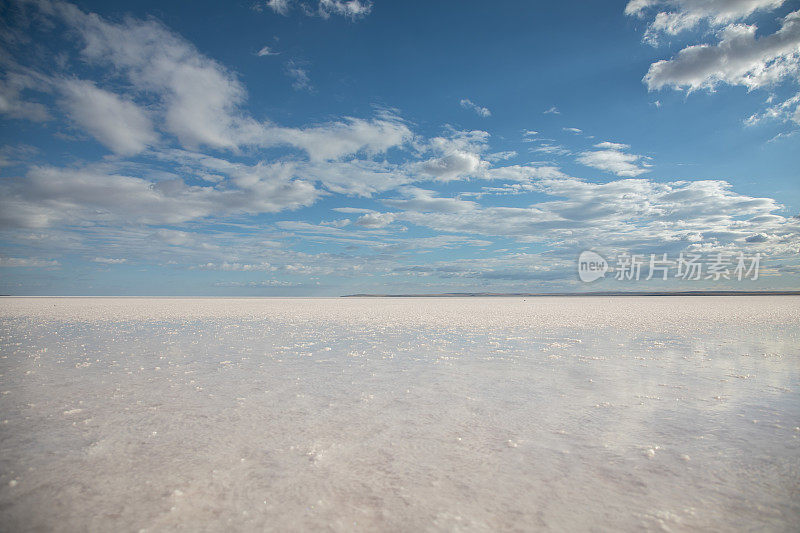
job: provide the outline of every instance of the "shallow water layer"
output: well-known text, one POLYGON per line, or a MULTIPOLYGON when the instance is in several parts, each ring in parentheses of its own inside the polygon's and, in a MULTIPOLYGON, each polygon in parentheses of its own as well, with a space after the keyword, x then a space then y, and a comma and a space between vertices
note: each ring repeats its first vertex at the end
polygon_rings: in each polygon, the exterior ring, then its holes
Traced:
POLYGON ((492 531, 497 530, 796 530, 800 509, 800 297, 594 298, 312 299, 195 299, 25 298, 0 300, 0 520, 7 531, 274 530, 492 531))

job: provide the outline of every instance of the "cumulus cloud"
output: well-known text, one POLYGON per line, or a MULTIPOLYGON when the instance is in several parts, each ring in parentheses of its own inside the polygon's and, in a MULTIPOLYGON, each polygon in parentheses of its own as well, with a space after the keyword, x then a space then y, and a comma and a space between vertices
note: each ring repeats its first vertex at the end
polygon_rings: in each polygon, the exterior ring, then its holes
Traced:
POLYGON ((466 131, 451 130, 449 137, 435 137, 430 140, 427 149, 435 154, 435 156, 420 163, 411 166, 411 170, 433 178, 440 181, 450 181, 479 175, 489 167, 489 163, 483 160, 481 155, 487 148, 488 133, 480 130, 466 131))
MULTIPOLYGON (((661 35, 673 36, 704 23, 712 30, 715 42, 686 45, 673 58, 660 60, 652 64, 643 79, 649 90, 671 88, 690 92, 704 89, 711 91, 722 84, 743 86, 750 90, 768 87, 784 82, 800 85, 800 11, 790 12, 779 20, 779 28, 772 34, 760 35, 756 24, 746 24, 746 20, 755 13, 772 11, 784 5, 785 0, 631 0, 626 7, 626 14, 641 17, 657 11, 644 36, 644 40, 656 45, 661 35)), ((751 116, 747 122, 754 124, 766 119, 800 123, 800 109, 794 96, 751 116)))
POLYGON ((115 264, 123 264, 127 262, 127 258, 114 258, 96 257, 91 261, 98 263, 110 265, 115 264))
POLYGON ((486 107, 481 106, 475 103, 468 99, 465 98, 460 100, 461 107, 474 111, 477 114, 482 117, 487 117, 491 116, 491 111, 486 107))
POLYGON ((369 229, 380 228, 387 226, 395 220, 395 217, 393 213, 367 213, 358 218, 355 222, 355 224, 369 229))
POLYGON ((449 181, 473 174, 482 166, 482 161, 478 154, 458 150, 454 150, 449 153, 429 160, 423 163, 419 168, 426 174, 432 176, 442 181, 449 181))
POLYGON ((630 0, 625 9, 625 14, 640 17, 644 17, 646 13, 656 7, 660 7, 645 34, 645 40, 655 44, 660 34, 675 35, 682 31, 692 29, 702 22, 708 23, 711 27, 718 26, 745 19, 757 11, 770 11, 782 6, 786 0, 630 0))
POLYGON ((479 176, 483 174, 490 166, 488 161, 483 160, 482 155, 488 148, 489 133, 481 130, 463 131, 451 129, 447 137, 434 137, 428 143, 426 150, 432 152, 435 156, 420 163, 409 165, 410 172, 416 172, 440 181, 449 181, 479 176))
POLYGON ((684 88, 689 90, 712 89, 719 84, 742 85, 752 89, 775 83, 789 77, 796 78, 800 69, 800 10, 786 16, 782 21, 779 30, 770 35, 756 38, 756 26, 736 24, 728 26, 721 31, 719 42, 714 45, 693 45, 681 50, 674 59, 657 61, 650 68, 644 79, 649 89, 653 90, 665 87, 684 88))
POLYGON ((585 151, 579 154, 576 160, 581 164, 612 173, 622 177, 635 177, 649 171, 649 164, 641 161, 644 159, 641 155, 632 154, 625 152, 630 147, 624 144, 608 142, 605 142, 594 145, 597 150, 589 151, 585 151))

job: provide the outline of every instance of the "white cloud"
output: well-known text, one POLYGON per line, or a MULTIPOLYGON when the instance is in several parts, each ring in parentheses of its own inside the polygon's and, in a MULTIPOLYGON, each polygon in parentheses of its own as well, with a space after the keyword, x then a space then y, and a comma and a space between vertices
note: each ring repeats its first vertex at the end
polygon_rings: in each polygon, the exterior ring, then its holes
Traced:
POLYGON ((757 11, 770 11, 776 9, 784 4, 785 0, 630 0, 625 9, 625 14, 643 17, 647 11, 656 6, 671 8, 671 10, 657 12, 645 34, 645 41, 656 44, 660 34, 669 35, 675 35, 683 31, 692 29, 703 21, 713 27, 717 27, 745 19, 757 11))
POLYGON ((184 246, 193 244, 195 242, 195 238, 193 234, 184 231, 161 228, 155 231, 153 236, 160 241, 172 246, 184 246))
POLYGON ((482 178, 492 180, 517 182, 529 186, 532 181, 543 179, 554 179, 567 177, 558 167, 536 164, 529 165, 514 165, 490 168, 484 171, 481 175, 482 178))
MULTIPOLYGON (((487 246, 491 241, 455 235, 399 239, 408 222, 444 232, 505 236, 524 242, 547 242, 552 248, 573 250, 577 243, 612 243, 617 245, 722 246, 737 243, 762 249, 795 246, 798 224, 773 213, 780 207, 770 198, 754 198, 734 193, 725 182, 689 182, 659 183, 642 179, 620 179, 607 183, 592 183, 568 177, 556 166, 541 164, 494 166, 514 152, 490 151, 488 132, 449 130, 431 140, 414 133, 411 125, 392 110, 377 110, 372 118, 334 117, 324 123, 288 127, 248 114, 245 89, 239 77, 157 22, 132 19, 116 22, 47 0, 75 34, 88 69, 98 75, 96 83, 49 76, 44 91, 57 95, 74 122, 121 155, 138 154, 134 162, 111 157, 98 164, 76 163, 63 169, 40 164, 0 182, 0 223, 9 233, 39 244, 39 255, 89 242, 75 254, 108 265, 162 257, 189 267, 222 271, 277 271, 301 275, 391 270, 391 254, 448 246, 487 246), (385 211, 360 208, 335 208, 353 217, 314 223, 243 217, 302 208, 333 194, 372 197, 390 207, 385 211), (446 194, 414 187, 415 182, 491 179, 492 187, 479 182, 468 192, 446 194), (287 249, 295 241, 347 243, 340 254, 305 254, 287 249), (516 193, 512 207, 478 202, 479 197, 516 193), (104 112, 94 114, 86 110, 87 94, 95 94, 104 112), (370 248, 370 257, 353 259, 349 249, 370 248), (13 228, 49 228, 38 232, 13 228), (23 235, 46 235, 37 241, 23 235), (120 132, 121 124, 135 124, 120 132)), ((627 178, 648 171, 648 158, 628 153, 630 146, 606 141, 576 156, 583 163, 627 178)), ((540 153, 570 153, 542 138, 534 145, 540 153)), ((498 266, 491 275, 507 280, 524 274, 498 266)), ((776 115, 796 113, 795 101, 776 109, 776 115)), ((29 85, 24 85, 16 94, 27 99, 29 85)), ((348 15, 329 3, 330 14, 348 15)), ((538 134, 526 129, 526 140, 538 134)))
POLYGON ((518 152, 514 150, 507 150, 505 151, 495 152, 485 155, 485 158, 489 161, 493 163, 506 160, 511 159, 518 156, 518 152))
MULTIPOLYGON (((366 16, 371 12, 372 6, 372 2, 367 0, 319 0, 315 10, 311 5, 304 3, 299 4, 300 11, 305 14, 311 16, 315 15, 324 18, 328 18, 332 15, 339 15, 351 19, 357 19, 366 16)), ((295 0, 267 0, 265 3, 266 7, 279 14, 286 16, 288 15, 295 0)))
POLYGON ((61 264, 55 260, 45 260, 29 258, 3 257, 0 257, 0 267, 10 267, 33 268, 52 268, 57 267, 61 264))
POLYGON ((489 163, 481 159, 481 155, 488 147, 487 142, 489 134, 482 130, 465 131, 451 130, 449 137, 436 137, 431 139, 427 148, 434 153, 434 157, 420 163, 408 166, 412 172, 417 172, 441 181, 450 181, 478 175, 490 167, 489 163))
POLYGON ((714 247, 731 245, 772 247, 772 251, 786 253, 799 244, 797 222, 772 213, 781 207, 773 199, 750 197, 733 192, 725 181, 683 181, 660 183, 645 179, 626 179, 603 183, 593 183, 573 178, 543 179, 532 184, 533 190, 556 199, 536 203, 527 207, 487 207, 472 201, 437 196, 435 192, 412 187, 401 189, 402 197, 385 200, 384 203, 394 208, 396 219, 445 232, 513 237, 524 242, 554 242, 573 249, 602 243, 607 246, 628 247, 653 246, 664 251, 679 250, 694 246, 714 247), (781 237, 763 242, 746 241, 755 234, 776 235, 781 237))
POLYGON ((265 4, 267 7, 277 13, 285 16, 288 15, 290 8, 290 0, 267 0, 265 4))
POLYGON ((624 153, 630 146, 618 143, 605 142, 594 145, 600 150, 586 151, 579 154, 576 160, 580 163, 597 169, 607 171, 622 177, 634 177, 642 174, 648 171, 649 164, 641 163, 643 156, 634 154, 624 153))
POLYGON ((235 214, 276 212, 312 204, 322 194, 311 183, 301 180, 285 179, 261 174, 259 167, 251 168, 248 175, 243 168, 231 169, 234 176, 225 187, 190 186, 178 179, 154 181, 107 171, 101 167, 62 169, 51 167, 33 167, 23 180, 7 180, 0 188, 0 225, 16 227, 45 227, 60 223, 85 225, 95 222, 111 223, 174 224, 215 216, 229 216, 235 214))
POLYGON ((449 181, 465 177, 474 174, 481 168, 485 166, 478 154, 455 150, 445 155, 431 159, 421 164, 419 168, 423 173, 436 178, 442 181, 449 181))
POLYGON ((300 178, 310 181, 317 180, 329 191, 335 193, 368 197, 404 184, 412 182, 415 178, 405 169, 399 165, 376 161, 351 160, 347 161, 334 161, 303 163, 289 163, 293 168, 292 172, 300 178))
POLYGON ((250 264, 244 263, 224 261, 220 263, 209 262, 198 266, 199 269, 204 270, 235 271, 243 272, 260 271, 274 271, 278 269, 267 262, 255 264, 250 264))
POLYGON ((486 107, 481 106, 475 103, 468 99, 465 98, 460 100, 460 104, 463 108, 472 110, 477 114, 482 117, 487 117, 491 116, 491 111, 486 107))
POLYGON ((437 197, 435 191, 428 190, 415 187, 405 187, 400 190, 403 196, 402 198, 397 198, 384 200, 385 204, 412 212, 423 213, 449 213, 453 214, 464 213, 477 210, 479 206, 476 202, 463 200, 455 198, 437 197))
MULTIPOLYGON (((129 85, 133 96, 154 99, 148 107, 155 128, 174 135, 183 147, 195 150, 205 147, 236 152, 244 148, 288 145, 306 151, 311 159, 336 158, 362 151, 371 155, 405 142, 410 138, 410 131, 397 117, 386 111, 379 112, 376 120, 346 119, 324 124, 298 128, 286 128, 267 121, 256 120, 243 110, 247 94, 238 77, 216 61, 203 55, 191 44, 155 20, 140 20, 129 18, 120 23, 110 22, 95 14, 87 14, 71 4, 41 0, 38 4, 43 16, 58 17, 77 33, 82 44, 81 55, 94 67, 107 68, 106 76, 121 76, 129 85)), ((130 99, 106 91, 103 95, 111 108, 137 126, 125 136, 96 117, 84 119, 105 143, 124 153, 133 152, 150 141, 150 133, 142 120, 133 120, 137 114, 130 99), (113 134, 105 137, 103 129, 113 134)), ((307 72, 291 61, 288 70, 298 88, 310 88, 307 72)), ((37 79, 25 83, 57 87, 66 83, 40 72, 37 79)), ((343 9, 359 10, 357 5, 345 1, 343 9)))
POLYGON ((236 148, 240 143, 253 143, 253 136, 261 133, 257 123, 241 113, 238 106, 245 101, 246 92, 240 82, 219 63, 200 54, 195 47, 154 20, 127 19, 123 24, 109 22, 98 16, 85 13, 71 4, 52 3, 64 20, 76 29, 83 42, 82 56, 91 64, 109 67, 125 76, 137 91, 149 95, 156 96, 164 110, 163 127, 178 138, 181 143, 189 147, 236 148))
POLYGON ((232 281, 225 281, 215 282, 214 286, 221 287, 241 287, 252 288, 275 287, 298 287, 303 286, 303 283, 294 282, 283 280, 276 280, 271 280, 247 281, 246 282, 232 281))
POLYGON ((714 45, 703 44, 690 46, 680 51, 676 57, 670 60, 662 60, 652 64, 644 80, 650 90, 666 87, 683 88, 690 90, 712 89, 718 84, 742 85, 752 89, 772 84, 787 78, 797 79, 800 68, 800 10, 787 15, 782 21, 780 29, 773 34, 756 38, 756 27, 737 24, 727 26, 719 34, 719 42, 714 45))
POLYGON ((256 54, 257 56, 262 57, 269 56, 278 55, 281 53, 273 51, 269 46, 263 46, 256 54))
MULTIPOLYGON (((626 7, 625 14, 643 17, 654 7, 660 7, 644 36, 644 40, 656 45, 661 35, 673 36, 704 22, 713 32, 715 42, 690 45, 683 48, 673 58, 658 61, 652 64, 643 79, 649 90, 672 88, 690 92, 705 89, 711 91, 721 84, 744 86, 751 90, 772 86, 785 81, 796 85, 800 84, 800 11, 791 12, 780 19, 778 31, 761 36, 756 25, 742 23, 754 13, 774 10, 786 4, 785 0, 631 0, 626 7)), ((751 125, 766 119, 790 121, 800 124, 800 111, 793 96, 752 116, 746 122, 751 125)))
POLYGON ((341 15, 348 18, 355 19, 368 15, 372 8, 372 2, 368 0, 320 0, 318 10, 319 14, 326 18, 331 15, 341 15))
POLYGON ((545 114, 560 114, 560 112, 557 108, 556 106, 553 106, 543 112, 545 114))
POLYGON ((306 151, 312 161, 332 160, 362 152, 371 155, 382 153, 391 148, 399 146, 411 140, 412 134, 407 125, 397 117, 385 114, 379 118, 371 120, 348 118, 334 122, 302 128, 290 128, 272 127, 268 132, 274 143, 280 142, 299 147, 306 151))
POLYGON ((28 101, 23 98, 23 91, 41 90, 41 79, 37 76, 22 72, 15 72, 9 69, 10 65, 3 65, 6 74, 0 80, 0 113, 9 117, 30 120, 36 122, 44 122, 50 119, 50 114, 45 106, 37 102, 28 101))
POLYGON ((333 211, 350 214, 363 214, 376 212, 373 210, 364 208, 342 207, 333 207, 333 211))
POLYGON ((569 155, 571 152, 563 146, 554 144, 547 142, 541 143, 541 145, 531 149, 534 152, 557 156, 569 155))
POLYGON ((306 69, 301 67, 294 61, 288 61, 286 68, 286 73, 292 80, 292 86, 295 90, 302 91, 312 91, 312 89, 310 78, 306 69))
POLYGON ((783 122, 792 121, 800 125, 800 92, 790 98, 771 106, 762 112, 751 115, 745 122, 748 125, 754 125, 766 120, 775 120, 783 122))
POLYGON ((386 227, 394 221, 395 217, 393 213, 367 213, 358 218, 355 222, 355 224, 370 229, 386 227))
POLYGON ((660 3, 662 0, 629 0, 629 1, 625 8, 625 15, 631 15, 642 16, 644 10, 660 3))
POLYGON ((597 148, 605 149, 620 150, 626 150, 630 148, 630 146, 626 144, 605 141, 594 145, 597 148))
POLYGON ((97 87, 93 82, 84 80, 68 80, 61 85, 63 100, 62 104, 72 120, 94 137, 99 142, 116 153, 122 155, 135 155, 159 140, 147 113, 133 102, 97 87))

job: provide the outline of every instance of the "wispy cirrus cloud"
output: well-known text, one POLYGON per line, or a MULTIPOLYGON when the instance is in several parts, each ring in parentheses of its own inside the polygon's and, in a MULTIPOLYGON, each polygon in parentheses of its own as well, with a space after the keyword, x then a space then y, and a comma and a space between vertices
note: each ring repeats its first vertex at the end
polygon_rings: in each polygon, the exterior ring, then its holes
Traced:
POLYGON ((274 51, 271 47, 267 46, 264 46, 255 54, 260 57, 264 57, 278 55, 281 53, 279 52, 274 51))
POLYGON ((324 18, 328 18, 333 15, 342 16, 353 20, 367 16, 372 11, 372 2, 369 0, 318 0, 315 7, 308 3, 291 0, 267 0, 264 5, 269 9, 276 13, 287 17, 293 9, 308 16, 318 16, 324 18))
POLYGON ((60 266, 60 263, 56 260, 47 260, 32 258, 6 257, 0 257, 0 268, 6 267, 7 268, 56 268, 60 266))
POLYGON ((478 115, 485 118, 491 116, 491 111, 486 107, 476 104, 469 99, 463 98, 460 102, 461 107, 467 109, 474 111, 478 115))
POLYGON ((270 9, 274 12, 284 16, 288 15, 292 4, 291 0, 266 0, 265 6, 270 9))
POLYGON ((312 91, 313 89, 308 71, 305 67, 301 66, 295 61, 289 61, 286 66, 286 73, 292 80, 292 86, 295 90, 302 91, 312 91))

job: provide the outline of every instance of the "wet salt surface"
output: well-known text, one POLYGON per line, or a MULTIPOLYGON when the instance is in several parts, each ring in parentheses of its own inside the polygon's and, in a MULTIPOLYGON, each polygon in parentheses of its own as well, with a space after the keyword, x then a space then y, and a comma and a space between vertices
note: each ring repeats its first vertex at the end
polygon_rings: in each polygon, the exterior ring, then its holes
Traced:
POLYGON ((796 530, 800 516, 800 299, 793 297, 605 298, 221 300, 32 298, 0 300, 0 522, 3 530, 112 531, 217 530, 531 530, 796 530))

